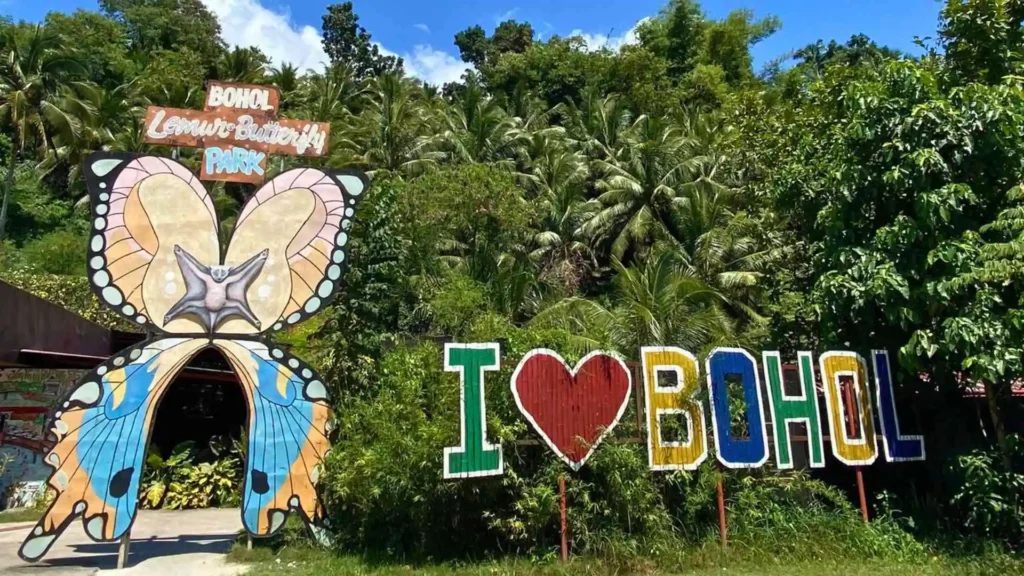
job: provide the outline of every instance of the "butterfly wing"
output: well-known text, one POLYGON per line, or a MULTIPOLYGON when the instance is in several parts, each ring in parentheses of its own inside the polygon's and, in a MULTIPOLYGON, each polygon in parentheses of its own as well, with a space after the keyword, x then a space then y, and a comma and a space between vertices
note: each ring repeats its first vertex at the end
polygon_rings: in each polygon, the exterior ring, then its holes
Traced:
MULTIPOLYGON (((277 331, 304 320, 326 306, 336 291, 346 262, 348 236, 353 220, 354 206, 369 182, 361 172, 327 172, 312 168, 291 170, 275 177, 246 202, 239 214, 225 260, 227 266, 238 266, 266 249, 269 254, 259 274, 246 290, 246 298, 263 331, 277 331)), ((252 334, 258 331, 253 324, 240 318, 225 320, 216 331, 221 334, 252 334)))
POLYGON ((214 340, 214 345, 223 352, 242 382, 250 409, 247 460, 242 505, 243 524, 255 536, 270 536, 282 526, 290 510, 299 511, 307 523, 315 522, 321 515, 315 488, 319 473, 319 465, 329 449, 328 432, 330 413, 325 386, 309 366, 272 345, 250 340, 214 340))
POLYGON ((86 534, 96 541, 115 541, 128 531, 136 515, 139 485, 154 406, 167 385, 194 354, 207 345, 209 341, 200 339, 168 338, 139 344, 113 357, 84 377, 76 387, 58 406, 51 429, 58 441, 44 460, 55 469, 48 483, 58 495, 19 549, 19 555, 28 562, 42 557, 76 516, 83 515, 86 534))
POLYGON ((101 300, 130 321, 157 331, 175 333, 200 333, 204 331, 201 324, 184 316, 165 323, 165 314, 186 293, 186 285, 174 254, 174 246, 180 246, 201 262, 218 263, 220 258, 217 220, 212 199, 198 179, 188 169, 171 159, 102 152, 90 155, 85 163, 85 175, 92 202, 91 234, 88 252, 88 273, 94 290, 101 300))

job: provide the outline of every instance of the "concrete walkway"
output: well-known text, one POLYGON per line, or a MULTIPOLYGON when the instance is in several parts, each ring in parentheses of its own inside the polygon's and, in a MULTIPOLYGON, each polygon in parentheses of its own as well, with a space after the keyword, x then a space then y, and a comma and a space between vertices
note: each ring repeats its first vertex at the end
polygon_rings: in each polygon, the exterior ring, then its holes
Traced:
POLYGON ((179 511, 141 510, 132 529, 127 569, 116 571, 118 543, 97 543, 88 538, 79 518, 70 525, 40 562, 28 564, 16 556, 19 546, 34 524, 26 524, 18 529, 8 530, 12 525, 0 525, 0 563, 0 574, 51 576, 78 575, 109 571, 119 575, 137 575, 190 574, 224 576, 241 574, 245 566, 226 563, 224 556, 231 548, 242 526, 239 509, 208 509, 179 511))

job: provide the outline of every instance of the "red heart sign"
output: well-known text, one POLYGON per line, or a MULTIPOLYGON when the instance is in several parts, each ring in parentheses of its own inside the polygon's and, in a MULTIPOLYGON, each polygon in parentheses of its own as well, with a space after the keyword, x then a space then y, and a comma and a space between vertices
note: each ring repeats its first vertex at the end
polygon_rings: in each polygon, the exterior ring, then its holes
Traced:
POLYGON ((631 388, 631 375, 624 363, 616 355, 598 351, 587 355, 571 370, 562 357, 552 350, 537 349, 527 354, 518 365, 512 377, 511 388, 519 409, 552 450, 574 470, 579 470, 594 451, 604 436, 616 426, 626 407, 631 388))

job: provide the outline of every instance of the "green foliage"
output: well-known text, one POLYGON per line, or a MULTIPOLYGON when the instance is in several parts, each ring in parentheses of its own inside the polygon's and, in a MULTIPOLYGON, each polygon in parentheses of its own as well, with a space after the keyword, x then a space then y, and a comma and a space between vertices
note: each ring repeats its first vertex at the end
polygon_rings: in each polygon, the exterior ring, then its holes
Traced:
POLYGON ((502 55, 511 53, 520 54, 526 51, 533 43, 533 29, 529 23, 519 23, 514 20, 507 20, 497 25, 492 36, 487 38, 485 31, 478 25, 470 27, 460 32, 455 35, 455 43, 459 48, 462 60, 472 64, 478 69, 483 69, 490 63, 496 63, 502 55))
POLYGON ((101 304, 92 292, 88 280, 83 276, 60 276, 49 274, 37 274, 15 269, 0 271, 0 279, 13 285, 65 308, 87 319, 109 328, 124 330, 129 330, 133 328, 128 322, 101 304))
POLYGON ((29 241, 22 247, 22 255, 26 268, 37 273, 72 276, 84 276, 86 271, 87 235, 69 230, 59 230, 29 241))
POLYGON ((204 71, 212 70, 218 58, 225 48, 225 43, 220 37, 221 27, 215 15, 200 0, 101 0, 100 5, 105 13, 123 26, 127 33, 130 50, 136 55, 159 62, 160 56, 175 52, 190 52, 196 54, 204 71))
POLYGON ((402 58, 381 54, 378 44, 372 42, 370 33, 358 24, 359 17, 355 14, 351 1, 327 6, 327 12, 323 17, 323 47, 333 64, 343 64, 351 67, 358 79, 371 75, 377 75, 387 72, 402 69, 402 58))
POLYGON ((1022 53, 1021 48, 1024 43, 1024 33, 1021 26, 1024 21, 1024 8, 1018 0, 950 0, 943 9, 939 37, 948 61, 950 70, 958 81, 979 81, 987 83, 998 83, 1009 74, 1020 74, 1022 53))
POLYGON ((185 442, 174 447, 170 455, 165 460, 154 445, 150 447, 140 488, 140 501, 143 508, 156 509, 186 509, 216 507, 234 507, 240 504, 243 465, 240 443, 235 442, 226 450, 222 450, 213 461, 198 461, 199 456, 192 442, 185 442))
MULTIPOLYGON (((970 454, 958 457, 953 464, 953 472, 960 480, 960 486, 952 501, 962 515, 964 524, 969 530, 981 537, 1003 541, 1010 548, 1019 549, 1024 535, 1024 474, 1014 470, 1006 470, 1001 463, 1001 454, 991 451, 976 450, 970 454)), ((1024 456, 1024 448, 1019 437, 1013 436, 1008 439, 1011 451, 1018 457, 1024 456)))

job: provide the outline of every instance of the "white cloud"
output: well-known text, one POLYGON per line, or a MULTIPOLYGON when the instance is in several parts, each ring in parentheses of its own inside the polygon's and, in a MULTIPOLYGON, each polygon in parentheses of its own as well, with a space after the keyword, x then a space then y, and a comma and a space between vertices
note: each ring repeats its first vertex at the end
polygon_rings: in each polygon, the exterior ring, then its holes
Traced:
MULTIPOLYGON (((468 64, 441 50, 437 50, 429 45, 415 45, 412 54, 406 53, 400 55, 403 59, 405 71, 410 75, 433 85, 442 85, 448 82, 459 81, 463 73, 472 67, 468 64)), ((377 45, 383 55, 399 55, 381 45, 377 45)))
POLYGON ((428 34, 430 33, 430 31, 429 27, 425 24, 415 24, 414 27, 428 34))
POLYGON ((515 7, 501 14, 495 15, 494 18, 495 26, 503 22, 514 18, 514 17, 519 10, 519 7, 515 7))
POLYGON ((216 15, 221 25, 222 35, 228 44, 246 47, 256 46, 269 56, 275 65, 286 62, 298 66, 300 70, 319 69, 330 60, 323 49, 319 30, 311 26, 299 26, 291 24, 289 12, 275 12, 262 6, 258 0, 201 0, 216 15))
MULTIPOLYGON (((290 14, 285 10, 279 13, 266 8, 257 0, 201 0, 219 19, 224 40, 230 45, 256 46, 269 56, 275 66, 285 61, 294 64, 302 70, 318 70, 330 60, 323 49, 320 31, 312 26, 299 26, 291 22, 290 14)), ((400 55, 404 60, 407 74, 436 85, 458 80, 470 66, 444 51, 435 49, 428 45, 415 45, 412 53, 398 54, 377 43, 380 52, 386 55, 400 55)), ((426 25, 415 26, 429 33, 426 25)))
POLYGON ((587 45, 587 50, 594 51, 607 48, 613 51, 618 51, 624 46, 637 44, 638 40, 636 32, 639 26, 650 19, 648 16, 639 21, 631 28, 623 34, 618 36, 610 36, 598 33, 594 34, 586 33, 579 29, 573 30, 568 36, 578 36, 583 38, 587 45))

